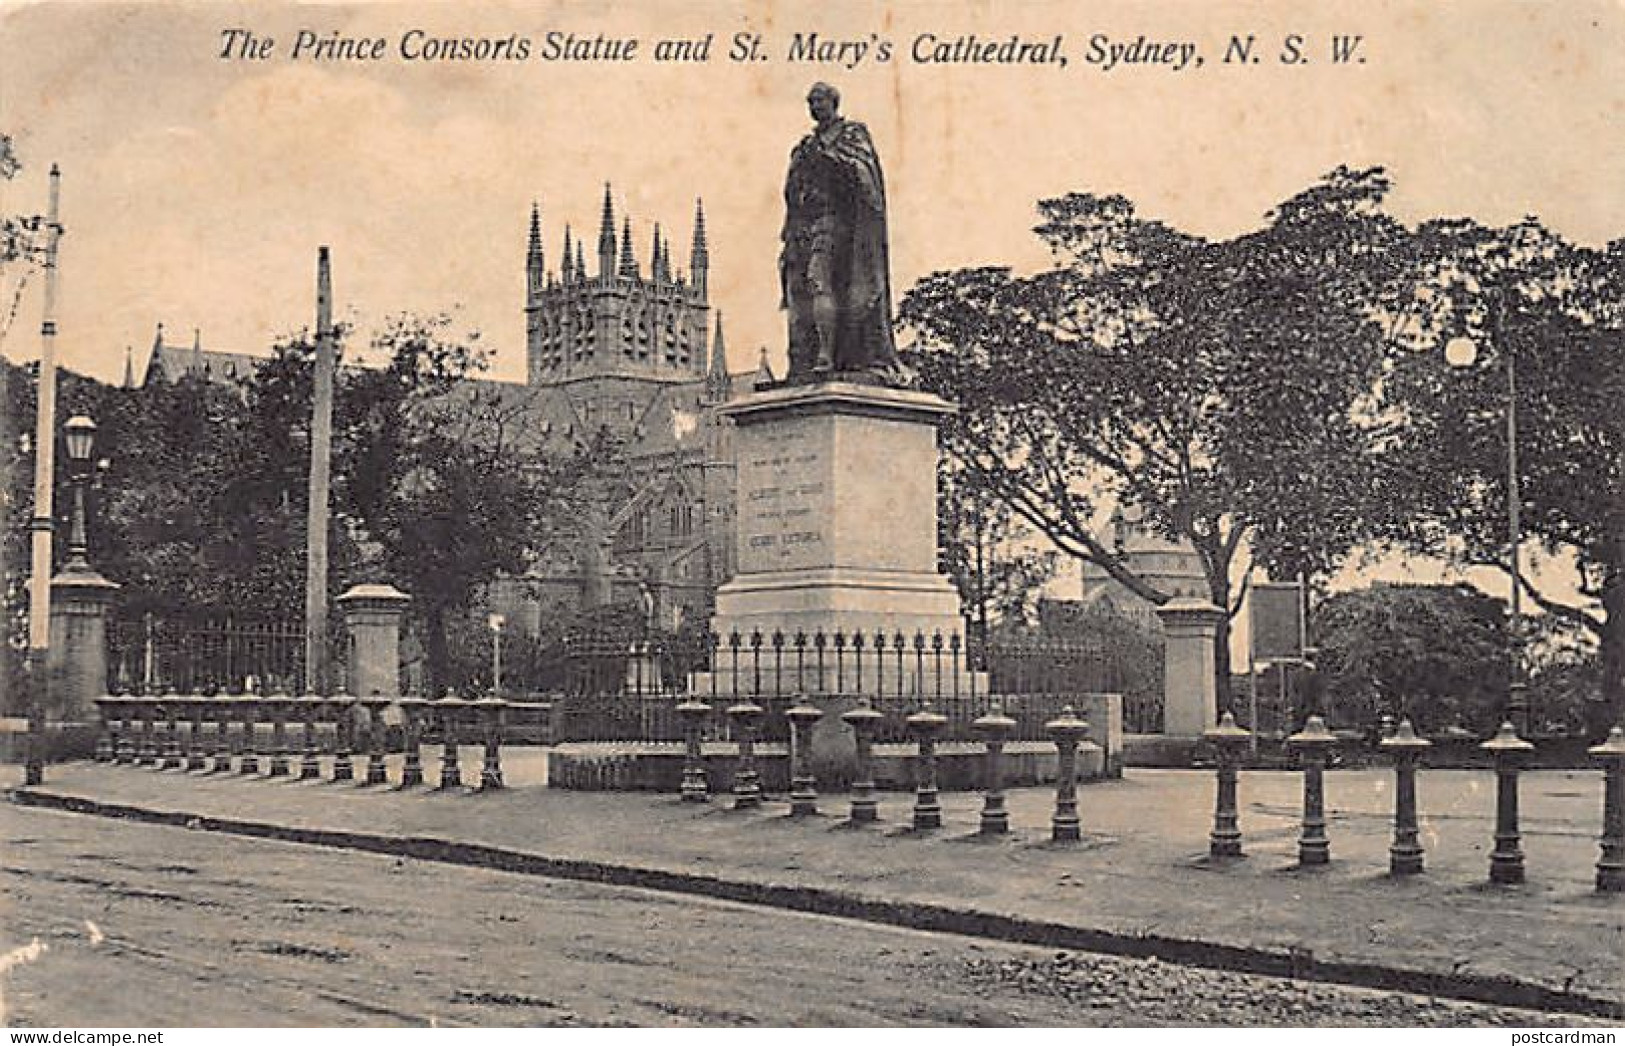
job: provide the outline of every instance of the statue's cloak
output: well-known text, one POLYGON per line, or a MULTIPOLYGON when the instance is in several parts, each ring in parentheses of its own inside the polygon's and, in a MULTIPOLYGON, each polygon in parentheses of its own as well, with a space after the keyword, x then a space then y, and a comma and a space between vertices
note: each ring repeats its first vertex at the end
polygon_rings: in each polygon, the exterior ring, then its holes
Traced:
MULTIPOLYGON (((843 230, 833 245, 839 256, 830 259, 830 271, 838 277, 832 289, 840 307, 840 328, 836 336, 835 367, 838 371, 868 371, 888 375, 898 364, 892 328, 885 188, 879 157, 865 125, 840 118, 831 125, 808 134, 792 153, 791 172, 787 187, 806 172, 797 170, 803 164, 823 169, 816 176, 826 183, 835 220, 843 230)), ((801 216, 787 212, 786 240, 801 216)))

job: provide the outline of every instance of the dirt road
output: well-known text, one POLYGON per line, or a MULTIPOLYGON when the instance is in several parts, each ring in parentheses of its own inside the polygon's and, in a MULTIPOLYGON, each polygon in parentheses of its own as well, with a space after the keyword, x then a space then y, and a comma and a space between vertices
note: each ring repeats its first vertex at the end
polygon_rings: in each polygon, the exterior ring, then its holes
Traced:
POLYGON ((1095 956, 1071 955, 629 889, 602 887, 6 806, 0 806, 0 942, 11 957, 1 982, 5 1023, 15 1026, 548 1025, 752 1025, 853 1026, 891 1025, 1422 1024, 1572 1024, 1531 1013, 1095 956))

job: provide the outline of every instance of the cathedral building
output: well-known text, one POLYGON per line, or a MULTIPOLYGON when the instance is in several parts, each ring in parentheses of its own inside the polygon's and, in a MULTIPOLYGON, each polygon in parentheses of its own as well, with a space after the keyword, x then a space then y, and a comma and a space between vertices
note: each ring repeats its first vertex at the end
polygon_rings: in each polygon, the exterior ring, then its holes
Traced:
MULTIPOLYGON (((709 622, 716 587, 733 574, 734 465, 728 427, 715 409, 762 376, 760 371, 729 373, 721 317, 709 297, 710 256, 702 203, 696 202, 685 270, 673 262, 675 245, 656 223, 641 262, 630 216, 616 216, 611 187, 606 185, 591 260, 584 239, 566 224, 556 265, 549 266, 540 210, 531 209, 524 264, 525 382, 471 381, 519 410, 538 445, 567 449, 602 434, 616 443, 626 467, 611 498, 588 513, 592 539, 565 547, 537 549, 527 575, 502 581, 488 595, 489 610, 503 612, 515 627, 533 632, 552 611, 622 603, 640 607, 655 626, 668 630, 709 622)), ((177 381, 188 375, 227 382, 250 373, 264 358, 203 348, 198 335, 190 347, 165 344, 162 325, 141 378, 127 360, 126 385, 177 381)))
POLYGON ((597 524, 598 546, 540 559, 532 573, 496 597, 521 621, 549 605, 593 606, 611 602, 640 604, 661 629, 708 622, 716 586, 732 575, 734 464, 727 426, 716 411, 746 379, 728 371, 721 314, 709 299, 710 260, 702 205, 696 202, 686 273, 673 264, 671 240, 655 224, 644 264, 639 262, 630 219, 622 216, 618 228, 611 189, 606 184, 591 267, 583 240, 566 225, 557 269, 548 268, 539 211, 532 209, 526 256, 526 349, 528 385, 535 393, 530 415, 542 436, 558 440, 604 432, 618 443, 629 467, 629 495, 597 524))

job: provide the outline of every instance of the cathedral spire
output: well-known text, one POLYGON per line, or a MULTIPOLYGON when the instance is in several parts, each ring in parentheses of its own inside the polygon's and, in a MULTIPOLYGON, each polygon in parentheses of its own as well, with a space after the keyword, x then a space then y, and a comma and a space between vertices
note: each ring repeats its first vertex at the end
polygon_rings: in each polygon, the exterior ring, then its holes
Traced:
POLYGON ((202 352, 200 328, 194 327, 194 342, 191 352, 191 363, 189 367, 189 372, 201 375, 204 371, 202 352))
POLYGON ((754 375, 753 386, 756 390, 761 390, 771 388, 777 383, 777 379, 773 373, 769 361, 766 347, 762 346, 760 350, 758 367, 754 375))
POLYGON ((664 278, 662 271, 662 245, 660 225, 657 221, 654 226, 650 266, 651 280, 658 281, 664 278))
POLYGON ((133 365, 132 350, 130 346, 126 346, 124 365, 124 371, 122 387, 126 389, 135 388, 133 365))
POLYGON ((697 198, 696 203, 690 265, 690 277, 702 300, 706 298, 709 262, 708 248, 702 199, 697 198))
POLYGON ((613 207, 610 184, 606 181, 602 208, 598 247, 599 257, 599 277, 606 280, 614 277, 616 270, 616 248, 613 207))
POLYGON ((623 218, 621 245, 620 249, 619 274, 624 277, 635 279, 639 276, 638 267, 633 249, 630 218, 623 218))
POLYGON ((531 299, 535 299, 544 288, 546 279, 540 224, 539 206, 533 201, 530 216, 526 259, 528 292, 531 299))
POLYGON ((710 353, 709 369, 706 380, 707 392, 715 400, 726 399, 731 389, 731 383, 727 363, 721 310, 716 317, 714 333, 710 353))
POLYGON ((572 268, 574 260, 572 254, 571 227, 566 223, 564 234, 563 257, 561 265, 561 282, 567 284, 572 282, 572 268))
POLYGON ((585 280, 586 268, 584 258, 584 250, 583 241, 578 240, 576 243, 576 253, 575 270, 578 280, 585 280))

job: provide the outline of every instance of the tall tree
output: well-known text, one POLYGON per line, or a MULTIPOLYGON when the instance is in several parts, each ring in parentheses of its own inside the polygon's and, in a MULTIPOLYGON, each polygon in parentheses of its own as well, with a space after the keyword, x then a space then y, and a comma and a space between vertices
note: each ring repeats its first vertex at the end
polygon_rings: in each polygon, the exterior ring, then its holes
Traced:
POLYGON ((352 527, 364 558, 359 569, 380 571, 410 592, 424 644, 428 686, 436 692, 451 679, 452 657, 448 642, 456 618, 467 613, 480 590, 498 578, 523 576, 535 549, 579 528, 591 476, 609 464, 607 448, 589 440, 567 447, 549 445, 531 422, 532 388, 471 381, 484 366, 483 356, 467 341, 450 337, 444 318, 404 318, 387 327, 373 346, 389 356, 386 369, 349 371, 340 391, 334 517, 352 527))
POLYGON ((1031 625, 1038 591, 1054 576, 1057 552, 1036 546, 1036 534, 1015 515, 1008 505, 980 483, 978 475, 953 467, 952 459, 943 459, 938 481, 939 543, 943 567, 953 581, 977 637, 985 641, 996 625, 1031 625))
POLYGON ((1326 714, 1338 725, 1367 727, 1383 715, 1411 718, 1417 729, 1426 733, 1455 725, 1481 733, 1493 730, 1502 712, 1506 682, 1504 602, 1462 584, 1446 586, 1414 585, 1380 586, 1333 595, 1318 608, 1319 660, 1326 714))
POLYGON ((1618 406, 1625 401, 1625 239, 1600 250, 1575 246, 1531 218, 1506 228, 1488 228, 1466 219, 1428 222, 1417 231, 1412 291, 1393 314, 1394 347, 1382 389, 1387 502, 1405 510, 1387 519, 1388 533, 1412 549, 1510 573, 1507 410, 1516 409, 1518 505, 1525 540, 1521 592, 1541 610, 1585 631, 1598 644, 1601 685, 1588 718, 1593 733, 1601 733, 1625 711, 1625 419, 1618 406))
MULTIPOLYGON (((1273 209, 1261 230, 1215 243, 1139 216, 1128 199, 1079 194, 1041 201, 1038 234, 1056 255, 1055 267, 1026 277, 993 267, 935 274, 921 281, 903 300, 900 318, 918 336, 915 363, 928 387, 960 403, 960 414, 945 429, 945 445, 956 461, 1065 553, 1096 564, 1135 593, 1160 604, 1169 596, 1135 574, 1096 529, 1105 505, 1134 506, 1163 537, 1189 543, 1200 557, 1213 603, 1234 613, 1232 573, 1244 546, 1260 561, 1289 573, 1324 571, 1364 536, 1359 499, 1369 487, 1368 429, 1360 410, 1382 359, 1381 301, 1391 293, 1406 233, 1379 209, 1390 183, 1382 171, 1340 169, 1273 209)), ((1224 704, 1229 688, 1228 624, 1219 632, 1217 683, 1224 704)))

